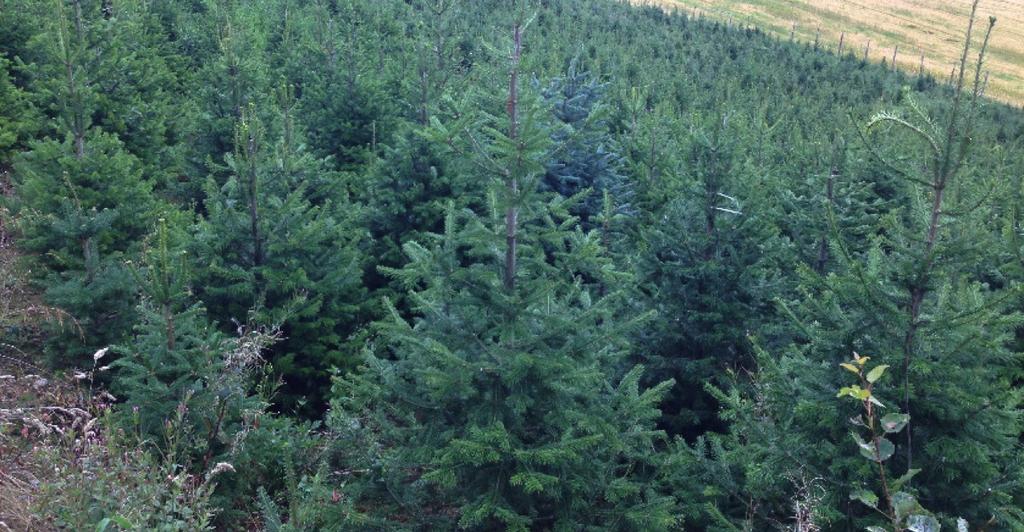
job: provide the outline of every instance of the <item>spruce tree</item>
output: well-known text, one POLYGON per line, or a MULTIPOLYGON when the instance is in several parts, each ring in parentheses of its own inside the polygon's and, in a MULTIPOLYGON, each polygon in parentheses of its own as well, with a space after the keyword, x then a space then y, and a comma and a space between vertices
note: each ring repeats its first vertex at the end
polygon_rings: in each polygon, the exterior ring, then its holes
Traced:
MULTIPOLYGON (((185 14, 191 22, 187 43, 195 48, 190 55, 195 63, 195 73, 189 80, 188 89, 193 95, 197 113, 187 132, 190 142, 186 172, 173 191, 186 202, 195 201, 201 210, 207 207, 204 203, 208 178, 213 177, 217 185, 223 185, 230 175, 230 168, 224 157, 235 150, 235 132, 244 112, 257 113, 257 118, 271 127, 275 124, 276 107, 273 96, 275 85, 279 80, 270 67, 269 42, 272 23, 280 14, 273 2, 258 1, 241 4, 236 2, 210 2, 185 14)), ((277 138, 281 131, 271 129, 270 138, 277 138)))
POLYGON ((777 356, 759 356, 760 373, 749 396, 722 394, 728 418, 740 420, 731 429, 741 453, 764 455, 761 479, 784 479, 801 470, 834 484, 820 510, 827 519, 866 524, 867 509, 849 502, 864 468, 844 421, 855 413, 828 401, 840 384, 834 368, 857 351, 892 369, 900 411, 912 417, 895 444, 892 466, 897 470, 922 470, 904 487, 951 528, 960 516, 976 527, 988 522, 1009 528, 1024 526, 1018 504, 1024 484, 1020 474, 1021 394, 1013 385, 1019 374, 1020 355, 1013 349, 1015 333, 1022 319, 1016 308, 1020 287, 1002 280, 999 229, 992 224, 999 210, 990 193, 1001 186, 971 154, 982 95, 981 67, 994 19, 990 21, 977 53, 978 63, 971 69, 974 23, 973 12, 951 100, 930 107, 905 93, 906 112, 883 111, 870 120, 861 140, 868 155, 898 178, 893 209, 878 218, 863 248, 840 224, 834 208, 829 211, 831 230, 829 248, 836 270, 822 274, 809 267, 801 268, 800 298, 782 304, 798 334, 793 344, 777 356), (884 129, 888 135, 881 140, 871 132, 884 129))
POLYGON ((166 420, 173 419, 175 411, 182 403, 210 399, 202 395, 207 392, 208 382, 216 375, 220 357, 227 348, 226 337, 219 333, 206 317, 205 310, 193 297, 187 259, 182 243, 183 231, 174 231, 165 220, 161 219, 144 252, 141 264, 131 266, 141 293, 138 311, 140 317, 131 341, 115 349, 122 356, 114 363, 117 378, 112 389, 124 402, 123 411, 132 413, 131 418, 139 435, 161 444, 166 420))
POLYGON ((293 95, 287 86, 280 90, 279 120, 283 134, 274 142, 268 141, 263 123, 252 110, 246 111, 237 125, 234 152, 225 156, 230 176, 222 186, 212 176, 206 185, 206 214, 198 226, 194 248, 199 295, 223 325, 250 321, 281 326, 285 338, 270 354, 272 364, 284 377, 283 398, 291 409, 306 404, 302 411, 310 415, 321 409, 330 367, 347 368, 352 362, 348 338, 360 325, 363 300, 361 279, 362 259, 354 244, 361 237, 353 222, 359 218, 358 209, 348 199, 341 176, 329 170, 325 162, 304 151, 301 134, 292 123, 293 95))
POLYGON ((53 140, 36 141, 15 162, 16 209, 23 234, 20 246, 37 254, 45 267, 46 302, 67 312, 71 320, 55 324, 48 349, 51 361, 59 366, 83 363, 82 357, 120 340, 130 329, 133 318, 131 299, 132 280, 123 267, 123 260, 132 253, 138 238, 145 234, 145 224, 156 208, 150 185, 141 177, 141 164, 126 151, 116 137, 94 130, 77 142, 73 133, 61 143, 53 140))
POLYGON ((608 130, 607 111, 602 101, 608 85, 597 80, 580 66, 578 59, 574 58, 564 76, 554 79, 541 92, 546 104, 550 106, 556 125, 552 132, 553 147, 541 186, 545 190, 551 190, 568 197, 587 191, 587 197, 572 211, 578 215, 586 228, 594 227, 603 211, 606 198, 611 200, 613 210, 618 214, 629 212, 633 193, 631 184, 622 174, 622 162, 613 138, 608 130))
POLYGON ((121 264, 136 246, 137 240, 145 234, 159 204, 152 195, 153 182, 145 172, 146 166, 115 133, 104 130, 104 117, 125 111, 108 103, 113 94, 101 84, 111 66, 132 64, 134 58, 106 41, 117 41, 118 27, 105 17, 96 3, 54 2, 55 13, 28 43, 35 61, 29 68, 33 93, 42 110, 56 118, 54 136, 32 142, 15 163, 16 212, 21 218, 24 232, 23 247, 37 253, 46 268, 46 301, 68 313, 71 320, 57 324, 48 349, 51 361, 59 365, 81 363, 80 357, 122 339, 132 325, 131 280, 121 264))
MULTIPOLYGON (((406 242, 421 239, 425 233, 438 233, 443 231, 445 204, 466 197, 450 161, 444 155, 443 145, 423 136, 429 130, 409 124, 395 135, 390 145, 382 147, 381 156, 368 168, 366 190, 355 192, 365 199, 366 207, 364 225, 368 228, 371 238, 368 243, 371 247, 368 256, 374 261, 370 266, 400 267, 406 260, 401 248, 406 242)), ((376 270, 370 269, 367 276, 371 289, 392 284, 376 270)), ((401 286, 391 295, 400 297, 401 286)))
POLYGON ((79 143, 89 129, 96 128, 119 137, 126 150, 140 161, 147 179, 160 186, 180 173, 180 119, 188 114, 189 107, 181 93, 170 47, 145 2, 101 2, 81 0, 56 0, 27 7, 44 20, 41 29, 27 42, 23 69, 36 107, 55 121, 43 123, 44 133, 61 137, 70 130, 79 143))
POLYGON ((338 169, 353 170, 371 161, 378 145, 390 137, 392 129, 392 98, 384 85, 391 69, 401 67, 390 62, 382 63, 381 49, 373 48, 383 46, 383 35, 394 33, 394 29, 380 27, 387 22, 385 16, 395 13, 395 6, 390 2, 367 2, 363 0, 344 0, 320 5, 314 40, 317 52, 309 67, 298 112, 306 126, 310 149, 320 157, 330 157, 338 169), (358 21, 373 21, 372 25, 363 25, 358 21), (366 75, 374 71, 378 75, 366 75))
POLYGON ((666 427, 672 432, 693 436, 716 426, 716 403, 703 386, 720 381, 730 371, 748 366, 751 360, 747 333, 773 324, 773 298, 784 295, 789 288, 782 266, 792 259, 791 246, 775 222, 780 212, 772 193, 778 184, 773 178, 757 176, 739 152, 742 127, 729 123, 739 119, 729 113, 702 120, 696 115, 681 164, 681 177, 674 185, 678 195, 651 216, 651 225, 640 228, 637 247, 641 250, 637 266, 642 289, 648 296, 647 304, 661 316, 642 332, 642 360, 649 364, 655 379, 675 379, 678 385, 664 406, 666 427))
POLYGON ((624 311, 625 294, 615 290, 601 297, 598 286, 615 286, 626 277, 611 264, 598 233, 580 231, 565 199, 538 193, 549 135, 539 124, 537 110, 521 99, 518 80, 523 25, 515 23, 506 119, 488 119, 488 142, 477 155, 494 176, 489 215, 450 207, 442 234, 404 245, 410 264, 387 272, 409 290, 415 317, 407 321, 392 308, 391 317, 380 323, 360 373, 337 381, 328 425, 348 442, 339 451, 345 467, 364 471, 346 490, 380 527, 402 522, 417 527, 527 530, 541 528, 632 530, 665 529, 676 523, 674 499, 658 489, 663 457, 654 451, 663 434, 653 429, 657 402, 670 382, 642 391, 639 367, 624 373, 627 335, 638 319, 624 311))

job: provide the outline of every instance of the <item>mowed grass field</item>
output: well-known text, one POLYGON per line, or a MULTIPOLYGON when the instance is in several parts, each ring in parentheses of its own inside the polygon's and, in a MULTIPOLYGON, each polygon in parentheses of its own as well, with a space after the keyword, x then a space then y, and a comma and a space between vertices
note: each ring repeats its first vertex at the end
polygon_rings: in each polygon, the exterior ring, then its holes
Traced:
MULTIPOLYGON (((924 67, 941 80, 947 79, 959 58, 972 0, 632 0, 641 4, 654 4, 742 24, 752 25, 786 38, 793 32, 797 39, 810 42, 819 39, 821 45, 836 50, 842 37, 844 53, 867 54, 874 61, 891 61, 897 46, 896 63, 903 71, 918 72, 923 54, 924 67)), ((991 14, 998 18, 989 47, 990 52, 986 62, 990 77, 987 93, 990 97, 1017 105, 1024 105, 1024 0, 981 0, 976 26, 977 44, 991 14)))

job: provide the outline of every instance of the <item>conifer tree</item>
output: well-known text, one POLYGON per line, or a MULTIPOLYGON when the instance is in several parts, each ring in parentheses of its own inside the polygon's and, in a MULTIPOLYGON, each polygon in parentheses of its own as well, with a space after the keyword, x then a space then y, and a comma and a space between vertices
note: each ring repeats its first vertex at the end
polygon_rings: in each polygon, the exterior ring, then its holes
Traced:
POLYGON ((60 364, 78 363, 77 358, 120 340, 130 329, 132 321, 131 278, 122 268, 123 255, 131 252, 140 236, 144 235, 158 205, 152 194, 153 180, 145 173, 147 167, 114 132, 105 130, 107 117, 126 114, 120 104, 111 103, 118 94, 131 94, 144 76, 126 83, 125 92, 112 91, 104 86, 111 68, 142 67, 127 51, 114 45, 123 38, 119 25, 104 17, 97 3, 55 1, 55 15, 46 21, 44 30, 28 41, 35 62, 25 69, 31 74, 33 94, 43 111, 56 117, 55 137, 35 141, 15 163, 16 211, 22 215, 25 248, 40 253, 43 264, 50 270, 46 295, 49 303, 66 311, 77 325, 64 324, 51 338, 51 361, 60 364))
POLYGON ((436 112, 438 104, 452 89, 461 85, 467 70, 472 66, 474 45, 467 38, 458 38, 459 32, 464 35, 471 30, 466 25, 466 13, 473 7, 463 0, 418 0, 411 6, 416 12, 417 33, 423 36, 413 42, 414 79, 408 81, 409 99, 415 103, 415 121, 422 126, 427 126, 436 112))
MULTIPOLYGON (((445 205, 451 201, 463 201, 468 196, 456 176, 457 171, 444 155, 442 146, 423 135, 425 128, 409 125, 395 134, 390 145, 382 147, 381 157, 368 168, 368 182, 364 190, 357 192, 367 205, 365 225, 369 229, 371 250, 368 255, 373 261, 372 266, 399 267, 406 259, 401 248, 405 242, 422 239, 424 234, 443 232, 445 205)), ((370 270, 367 276, 371 289, 390 284, 377 270, 370 270)))
POLYGON ((117 2, 105 8, 103 2, 76 0, 56 0, 29 7, 46 20, 41 30, 28 40, 24 67, 36 106, 55 120, 56 129, 43 131, 61 137, 69 130, 75 135, 76 143, 80 143, 89 129, 98 128, 119 138, 127 151, 139 160, 148 179, 162 186, 169 177, 181 171, 178 157, 180 136, 178 119, 188 107, 178 93, 178 78, 169 62, 173 61, 166 42, 146 4, 142 2, 117 2))
POLYGON ((183 236, 180 231, 173 235, 166 220, 161 219, 145 250, 141 264, 131 269, 141 293, 138 312, 140 317, 131 342, 115 349, 123 356, 113 364, 118 369, 113 391, 126 402, 123 411, 130 412, 139 434, 160 443, 165 422, 174 417, 175 410, 184 402, 203 397, 209 380, 216 374, 222 352, 227 349, 226 338, 207 320, 204 309, 192 296, 187 258, 180 242, 183 236))
POLYGON ((15 177, 18 194, 17 212, 22 213, 25 248, 42 253, 44 263, 52 272, 48 281, 47 297, 50 303, 65 310, 78 324, 74 327, 63 327, 52 337, 51 360, 58 364, 77 363, 76 358, 118 340, 131 326, 131 305, 126 303, 131 283, 121 267, 119 254, 129 250, 134 239, 144 234, 146 219, 154 205, 150 183, 143 179, 138 160, 126 151, 117 137, 94 128, 92 121, 98 107, 98 91, 90 77, 92 65, 88 57, 91 26, 79 2, 73 2, 69 11, 61 1, 46 33, 34 37, 43 59, 36 73, 41 77, 35 92, 47 95, 59 119, 61 141, 50 139, 35 141, 15 163, 15 177))
POLYGON ((715 401, 703 390, 706 384, 718 381, 730 370, 746 366, 751 361, 747 333, 772 323, 774 297, 784 295, 789 287, 781 268, 790 259, 789 243, 774 222, 779 214, 771 194, 777 182, 752 176, 738 152, 740 127, 730 124, 731 114, 709 119, 710 125, 694 124, 683 162, 683 177, 678 186, 678 196, 663 207, 651 225, 642 229, 638 238, 642 251, 638 265, 641 285, 650 298, 648 303, 661 317, 642 333, 643 360, 650 365, 655 379, 674 378, 679 385, 664 406, 666 427, 675 433, 694 435, 714 425, 715 401))
POLYGON ((94 130, 83 137, 79 146, 73 134, 61 143, 53 140, 36 141, 15 162, 16 210, 20 215, 23 237, 21 244, 25 249, 40 253, 40 259, 49 271, 45 276, 47 302, 66 311, 75 323, 57 323, 49 349, 52 362, 58 365, 82 363, 81 357, 120 340, 130 329, 133 318, 131 300, 132 280, 121 265, 126 253, 130 255, 137 239, 145 233, 145 225, 155 208, 150 185, 141 177, 141 164, 126 151, 116 137, 94 130))
POLYGON ((625 277, 612 266, 596 232, 580 232, 564 198, 556 196, 548 201, 538 192, 549 135, 538 123, 538 112, 520 93, 518 75, 524 25, 515 22, 505 120, 490 119, 480 164, 494 175, 489 217, 450 206, 443 233, 431 236, 430 243, 407 242, 408 266, 388 272, 410 291, 415 317, 409 322, 392 309, 390 318, 380 323, 377 337, 368 347, 363 372, 337 381, 329 426, 351 443, 339 450, 347 467, 366 471, 363 478, 346 488, 380 527, 399 519, 418 527, 527 530, 539 528, 664 529, 676 523, 675 500, 658 489, 662 458, 653 451, 662 434, 653 428, 657 402, 669 383, 642 391, 639 368, 624 373, 627 332, 638 320, 624 311, 624 293, 598 294, 597 285, 613 286, 625 277))
POLYGON ((321 4, 315 29, 316 59, 310 64, 303 90, 299 111, 306 128, 311 150, 321 157, 330 157, 338 169, 351 170, 372 160, 377 145, 389 138, 392 130, 392 96, 385 90, 386 74, 396 66, 389 62, 382 64, 377 48, 394 29, 380 27, 387 16, 396 12, 393 3, 366 2, 362 0, 346 0, 321 4), (356 21, 373 21, 373 26, 366 27, 356 21), (376 71, 378 75, 364 75, 370 71, 376 71))
POLYGON ((541 93, 546 104, 551 106, 556 126, 552 132, 553 148, 541 187, 569 197, 588 190, 589 194, 574 211, 581 219, 585 228, 593 227, 603 210, 606 196, 612 201, 614 211, 620 214, 629 211, 632 197, 632 186, 622 174, 620 155, 608 130, 607 113, 602 102, 607 88, 579 65, 579 60, 574 58, 564 76, 554 79, 541 93))
POLYGON ((11 61, 0 54, 0 164, 8 164, 13 153, 17 150, 22 149, 35 129, 34 120, 34 110, 25 91, 14 84, 11 74, 11 61))
POLYGON ((904 487, 951 528, 959 515, 975 526, 988 522, 1011 528, 1023 526, 1018 503, 1024 485, 1020 474, 1021 394, 1012 384, 1019 374, 1019 354, 1013 350, 1014 332, 1022 321, 1015 307, 1020 288, 997 280, 1002 275, 978 264, 998 264, 999 234, 990 222, 997 217, 990 193, 1001 185, 991 176, 986 176, 969 148, 979 132, 974 130, 981 103, 981 67, 994 19, 990 21, 977 53, 979 63, 970 69, 974 18, 973 12, 951 101, 930 109, 905 93, 906 113, 881 112, 868 122, 869 130, 888 128, 888 142, 863 134, 869 154, 900 179, 894 200, 899 207, 881 216, 862 251, 847 232, 841 232, 833 210, 829 248, 837 269, 822 276, 809 267, 801 268, 801 298, 783 305, 800 335, 780 358, 759 357, 760 371, 751 401, 732 396, 727 416, 743 420, 732 428, 750 454, 761 453, 772 468, 763 478, 784 478, 801 469, 837 484, 821 510, 832 519, 853 518, 866 511, 846 501, 861 468, 843 422, 851 413, 826 401, 837 383, 833 368, 848 358, 850 352, 872 353, 876 363, 888 366, 900 383, 900 410, 912 418, 898 438, 892 462, 896 470, 922 470, 904 487), (750 433, 763 434, 755 444, 750 433))
MULTIPOLYGON (((190 143, 188 172, 177 186, 176 194, 187 201, 196 201, 202 210, 207 178, 212 176, 219 186, 229 178, 230 169, 224 158, 235 149, 235 132, 243 113, 254 111, 260 121, 274 125, 275 103, 272 96, 276 79, 270 67, 268 44, 271 22, 278 14, 271 2, 258 1, 249 3, 225 2, 211 3, 191 14, 195 36, 196 73, 190 80, 198 113, 189 131, 190 143)), ((271 138, 276 138, 280 131, 271 131, 271 138)))
POLYGON ((348 200, 340 175, 327 169, 327 164, 304 151, 300 133, 292 122, 293 94, 287 86, 280 90, 280 118, 283 134, 273 145, 267 140, 264 125, 253 110, 246 110, 237 126, 234 152, 225 156, 231 175, 222 186, 212 176, 206 186, 206 215, 198 226, 194 248, 201 297, 221 323, 254 321, 281 326, 285 337, 270 354, 272 364, 285 376, 284 397, 291 407, 308 402, 307 415, 323 408, 320 403, 327 384, 327 372, 333 366, 345 368, 352 362, 346 342, 360 324, 363 288, 361 282, 362 261, 354 243, 361 237, 353 224, 360 214, 348 200), (256 316, 249 316, 249 309, 255 309, 256 316))

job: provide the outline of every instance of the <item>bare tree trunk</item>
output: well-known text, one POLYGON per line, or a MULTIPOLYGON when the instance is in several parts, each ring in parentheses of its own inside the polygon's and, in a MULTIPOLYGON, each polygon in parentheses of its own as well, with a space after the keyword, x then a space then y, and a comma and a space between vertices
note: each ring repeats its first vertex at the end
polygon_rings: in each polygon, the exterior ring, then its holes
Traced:
POLYGON ((248 162, 247 174, 248 206, 250 221, 250 231, 253 244, 253 251, 252 264, 254 268, 260 267, 264 261, 264 255, 259 226, 258 193, 259 194, 257 165, 256 161, 257 151, 255 132, 250 129, 247 133, 247 140, 246 151, 248 162))
MULTIPOLYGON (((518 204, 519 185, 517 175, 513 173, 510 177, 508 185, 510 203, 506 212, 506 247, 504 281, 505 288, 510 291, 515 290, 516 280, 517 256, 517 230, 519 209, 518 204)), ((509 120, 509 138, 514 141, 518 138, 519 105, 518 96, 518 78, 521 53, 522 35, 520 25, 518 21, 514 27, 514 41, 507 108, 509 120)))
POLYGON ((164 304, 163 308, 166 330, 166 343, 168 351, 172 351, 176 348, 175 331, 175 324, 173 311, 170 304, 164 304))
MULTIPOLYGON (((817 274, 824 274, 827 263, 829 259, 828 236, 827 238, 828 229, 826 228, 820 240, 818 257, 816 267, 817 274)), ((826 184, 826 199, 829 206, 834 205, 834 183, 839 174, 838 164, 833 162, 826 184)))

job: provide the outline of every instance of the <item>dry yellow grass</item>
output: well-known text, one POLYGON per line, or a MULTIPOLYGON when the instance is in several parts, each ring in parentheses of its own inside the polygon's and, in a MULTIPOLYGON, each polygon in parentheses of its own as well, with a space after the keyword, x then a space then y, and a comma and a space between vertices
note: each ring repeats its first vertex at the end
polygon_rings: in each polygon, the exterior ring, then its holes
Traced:
MULTIPOLYGON (((895 50, 897 66, 906 71, 917 72, 923 58, 924 68, 940 79, 948 78, 959 57, 972 0, 634 0, 635 3, 656 4, 685 11, 702 13, 710 17, 756 26, 786 38, 795 30, 795 38, 811 42, 819 38, 821 44, 835 50, 842 38, 844 51, 863 55, 866 49, 870 59, 891 61, 895 50)), ((987 26, 987 16, 992 15, 998 19, 990 44, 987 68, 990 73, 988 96, 1010 103, 1024 105, 1024 0, 982 0, 978 11, 980 28, 987 26)))

